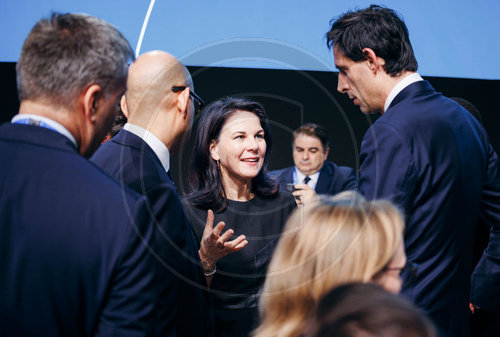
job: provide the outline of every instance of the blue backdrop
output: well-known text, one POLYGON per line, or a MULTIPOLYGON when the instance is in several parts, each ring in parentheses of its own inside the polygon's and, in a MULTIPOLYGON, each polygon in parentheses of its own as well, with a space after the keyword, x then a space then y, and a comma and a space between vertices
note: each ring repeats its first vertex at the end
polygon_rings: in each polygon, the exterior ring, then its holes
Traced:
MULTIPOLYGON (((141 52, 156 49, 168 50, 188 65, 311 70, 334 70, 333 57, 326 47, 324 35, 329 28, 329 20, 350 9, 365 7, 375 1, 319 0, 309 1, 287 0, 254 0, 250 1, 224 0, 171 1, 165 0, 124 0, 120 1, 100 0, 71 1, 57 0, 2 0, 0 4, 0 61, 16 62, 24 39, 35 22, 53 11, 62 12, 83 12, 100 17, 114 24, 122 31, 136 51, 141 52), (141 30, 143 38, 140 44, 141 30)), ((500 53, 500 1, 496 0, 418 0, 385 0, 383 4, 400 12, 407 23, 422 75, 486 79, 500 79, 500 67, 495 59, 500 53)))

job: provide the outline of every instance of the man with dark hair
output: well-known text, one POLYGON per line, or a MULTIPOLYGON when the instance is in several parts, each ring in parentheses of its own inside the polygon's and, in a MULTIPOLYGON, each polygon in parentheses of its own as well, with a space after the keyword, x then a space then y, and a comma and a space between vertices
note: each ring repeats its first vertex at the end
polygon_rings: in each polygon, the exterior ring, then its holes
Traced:
POLYGON ((280 183, 281 190, 286 190, 288 184, 294 184, 296 190, 293 192, 295 196, 300 198, 299 201, 303 199, 309 199, 317 194, 328 194, 333 195, 346 190, 356 189, 356 178, 354 170, 351 168, 337 165, 332 162, 326 161, 330 149, 329 145, 330 141, 327 131, 324 127, 313 123, 307 123, 295 130, 292 137, 292 144, 293 158, 295 166, 293 166, 271 172, 271 174, 277 177, 280 183))
POLYGON ((133 53, 127 41, 113 26, 95 17, 72 14, 53 14, 50 18, 39 21, 33 28, 24 43, 17 66, 18 89, 21 100, 19 112, 10 123, 0 126, 0 213, 0 336, 153 336, 155 302, 159 294, 155 283, 154 260, 149 248, 153 234, 153 224, 148 214, 145 199, 122 187, 83 157, 91 155, 107 133, 115 116, 117 103, 125 88, 128 62, 133 59, 133 53))
MULTIPOLYGON (((499 240, 500 226, 500 173, 497 156, 477 120, 459 105, 438 93, 416 73, 417 66, 405 24, 396 12, 387 8, 373 5, 368 8, 346 13, 332 22, 331 30, 326 34, 328 47, 332 47, 336 65, 339 70, 337 90, 348 95, 365 114, 379 112, 383 115, 367 130, 361 146, 359 180, 359 190, 368 198, 387 198, 399 205, 406 215, 405 246, 408 260, 419 265, 415 281, 411 284, 405 283, 402 292, 427 312, 429 316, 436 324, 442 336, 465 336, 468 332, 469 312, 468 308, 469 280, 471 270, 473 235, 479 214, 495 227, 490 240, 499 240)), ((498 265, 500 254, 499 250, 489 252, 477 268, 486 268, 491 271, 487 284, 494 285, 491 290, 498 295, 499 276, 498 265)))

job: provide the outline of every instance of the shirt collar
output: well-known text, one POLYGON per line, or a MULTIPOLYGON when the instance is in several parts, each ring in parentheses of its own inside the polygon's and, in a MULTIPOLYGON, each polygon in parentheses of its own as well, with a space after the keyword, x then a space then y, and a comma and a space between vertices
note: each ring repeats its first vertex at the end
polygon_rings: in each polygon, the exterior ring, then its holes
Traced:
POLYGON ((76 148, 78 148, 76 141, 73 135, 64 126, 57 122, 49 118, 43 116, 32 114, 28 114, 22 113, 24 114, 17 114, 12 118, 11 123, 15 123, 17 121, 25 119, 29 119, 45 123, 51 128, 69 139, 73 143, 76 148))
POLYGON ((126 123, 123 128, 139 137, 145 142, 149 145, 160 161, 166 172, 168 172, 170 168, 170 158, 169 151, 165 144, 153 134, 147 130, 139 126, 130 123, 126 123))
MULTIPOLYGON (((304 175, 296 166, 295 168, 295 176, 294 183, 297 184, 302 184, 306 175, 304 175)), ((309 175, 310 180, 307 185, 314 189, 315 189, 315 187, 319 178, 320 172, 320 171, 317 172, 311 175, 309 175)))
POLYGON ((396 96, 405 88, 411 84, 418 81, 423 81, 423 78, 417 73, 413 73, 409 75, 400 80, 393 88, 389 94, 385 102, 384 109, 384 113, 385 113, 396 96))

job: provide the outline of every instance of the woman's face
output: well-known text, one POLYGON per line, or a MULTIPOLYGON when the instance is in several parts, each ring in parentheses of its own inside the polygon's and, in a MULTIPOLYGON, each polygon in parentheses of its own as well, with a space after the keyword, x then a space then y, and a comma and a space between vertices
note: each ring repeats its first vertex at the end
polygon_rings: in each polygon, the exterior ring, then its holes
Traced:
POLYGON ((266 142, 264 138, 264 131, 257 116, 253 113, 246 111, 238 110, 228 118, 221 130, 218 141, 213 141, 210 147, 211 157, 215 160, 219 161, 223 180, 228 178, 233 180, 242 181, 247 183, 259 173, 262 167, 266 150, 266 142))
POLYGON ((402 286, 402 281, 400 275, 407 262, 403 244, 403 240, 401 240, 397 250, 394 256, 387 267, 385 267, 381 274, 377 278, 374 282, 378 284, 388 291, 397 295, 400 291, 402 286))

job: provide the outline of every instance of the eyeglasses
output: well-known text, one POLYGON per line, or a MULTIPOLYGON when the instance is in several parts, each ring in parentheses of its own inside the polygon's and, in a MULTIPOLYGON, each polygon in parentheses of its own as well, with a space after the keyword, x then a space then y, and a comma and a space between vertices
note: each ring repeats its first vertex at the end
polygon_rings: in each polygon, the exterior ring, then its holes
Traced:
POLYGON ((404 281, 406 285, 411 284, 415 279, 417 274, 418 268, 418 264, 408 261, 407 261, 404 267, 385 267, 381 270, 384 271, 399 271, 399 275, 404 281))
MULTIPOLYGON (((194 92, 195 91, 190 90, 190 95, 193 99, 195 103, 196 107, 196 113, 199 113, 204 105, 205 104, 202 98, 194 92)), ((172 92, 176 93, 184 91, 187 87, 188 86, 174 86, 171 88, 172 92)))

